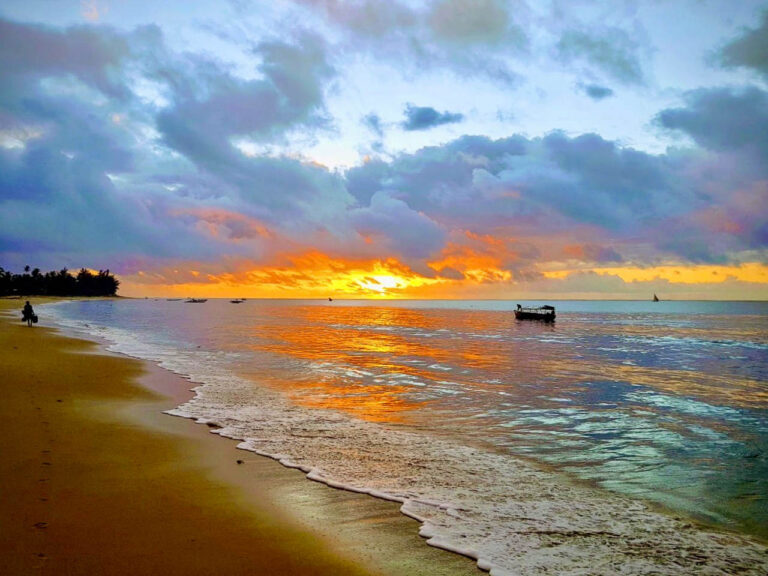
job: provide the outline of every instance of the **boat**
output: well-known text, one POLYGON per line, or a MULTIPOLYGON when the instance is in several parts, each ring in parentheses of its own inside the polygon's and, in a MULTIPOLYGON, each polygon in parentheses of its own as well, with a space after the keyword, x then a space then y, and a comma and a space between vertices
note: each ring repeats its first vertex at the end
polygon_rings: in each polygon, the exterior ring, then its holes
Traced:
POLYGON ((166 298, 166 301, 180 301, 183 299, 181 298, 166 298))
POLYGON ((232 299, 234 300, 230 300, 230 303, 237 304, 242 303, 246 300, 244 299, 232 299))
POLYGON ((653 298, 653 302, 659 302, 659 299, 655 293, 654 292, 653 298))
POLYGON ((190 298, 185 301, 187 303, 203 303, 207 302, 207 299, 190 298))
POLYGON ((515 318, 518 320, 535 320, 547 322, 554 322, 556 317, 555 307, 547 305, 539 307, 523 307, 518 304, 515 313, 515 318))

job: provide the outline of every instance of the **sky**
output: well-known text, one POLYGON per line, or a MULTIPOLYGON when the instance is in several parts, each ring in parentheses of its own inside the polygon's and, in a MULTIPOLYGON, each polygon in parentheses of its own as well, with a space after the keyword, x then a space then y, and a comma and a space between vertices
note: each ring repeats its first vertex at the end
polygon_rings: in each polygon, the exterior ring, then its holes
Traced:
POLYGON ((121 281, 120 294, 131 296, 564 299, 569 298, 768 299, 768 1, 674 0, 561 1, 445 0, 237 0, 204 2, 109 0, 5 0, 0 6, 0 266, 7 270, 110 269, 121 281))

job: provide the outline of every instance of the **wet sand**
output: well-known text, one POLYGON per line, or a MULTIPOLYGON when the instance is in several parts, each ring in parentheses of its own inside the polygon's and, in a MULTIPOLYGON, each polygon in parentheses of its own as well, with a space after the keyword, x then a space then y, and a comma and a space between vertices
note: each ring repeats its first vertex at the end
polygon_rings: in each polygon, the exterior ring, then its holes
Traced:
POLYGON ((20 309, 24 301, 0 299, 0 417, 5 424, 0 473, 0 554, 5 575, 51 574, 187 574, 446 575, 480 575, 472 560, 427 546, 418 535, 418 523, 399 514, 398 505, 312 483, 303 474, 265 458, 235 449, 236 443, 209 433, 203 426, 161 413, 190 397, 188 382, 149 364, 103 352, 95 343, 67 338, 42 324, 29 328, 4 311, 20 309))

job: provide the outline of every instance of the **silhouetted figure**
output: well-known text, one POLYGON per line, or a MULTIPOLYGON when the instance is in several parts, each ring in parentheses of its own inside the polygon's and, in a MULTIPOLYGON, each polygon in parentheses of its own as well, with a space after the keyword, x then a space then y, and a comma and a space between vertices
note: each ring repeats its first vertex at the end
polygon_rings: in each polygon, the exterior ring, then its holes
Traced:
POLYGON ((25 305, 22 311, 23 314, 22 319, 23 323, 25 320, 30 327, 33 323, 37 323, 38 319, 29 301, 26 301, 25 305))

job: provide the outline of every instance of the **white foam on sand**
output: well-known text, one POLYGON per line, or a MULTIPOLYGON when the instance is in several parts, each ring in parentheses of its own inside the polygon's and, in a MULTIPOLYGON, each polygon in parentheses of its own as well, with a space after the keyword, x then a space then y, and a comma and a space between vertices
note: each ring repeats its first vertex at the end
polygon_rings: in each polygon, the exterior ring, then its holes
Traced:
POLYGON ((113 342, 111 350, 154 362, 195 382, 195 398, 167 413, 218 426, 214 433, 241 441, 239 447, 277 460, 285 465, 305 471, 308 478, 332 486, 402 503, 401 511, 422 523, 420 533, 432 545, 477 559, 478 566, 496 576, 511 575, 654 574, 763 575, 768 573, 768 550, 763 545, 739 535, 704 530, 688 522, 655 511, 641 502, 576 483, 519 459, 422 432, 354 419, 346 414, 297 406, 273 389, 234 375, 227 367, 226 354, 146 342, 127 331, 112 328, 75 326, 113 342))

